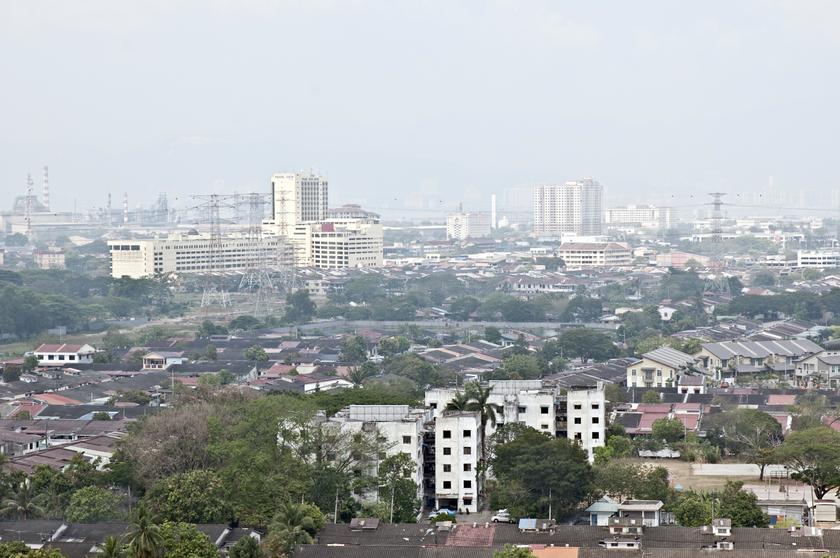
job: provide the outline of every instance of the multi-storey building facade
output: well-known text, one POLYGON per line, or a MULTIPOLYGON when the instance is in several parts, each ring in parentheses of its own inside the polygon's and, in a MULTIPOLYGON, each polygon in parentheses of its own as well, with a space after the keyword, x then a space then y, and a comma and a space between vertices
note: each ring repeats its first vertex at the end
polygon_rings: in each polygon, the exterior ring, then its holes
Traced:
MULTIPOLYGON (((416 482, 418 489, 418 499, 423 497, 424 462, 423 439, 425 424, 432 419, 431 410, 426 408, 412 408, 407 405, 350 405, 334 415, 329 421, 340 425, 342 431, 350 435, 375 428, 385 445, 386 457, 404 453, 410 457, 415 466, 412 479, 416 482)), ((375 469, 378 465, 378 456, 374 456, 370 473, 376 475, 375 469)))
POLYGON ((491 221, 490 216, 480 213, 455 213, 447 215, 447 239, 463 241, 469 238, 478 238, 490 236, 491 232, 491 221))
POLYGON ((840 251, 832 248, 827 250, 797 250, 797 267, 802 268, 834 268, 840 266, 840 251))
POLYGON ((603 207, 603 186, 589 177, 579 181, 573 181, 558 185, 546 185, 536 186, 533 191, 533 232, 535 236, 549 236, 558 237, 565 233, 581 235, 600 235, 602 231, 603 207))
POLYGON ((561 244, 557 251, 558 255, 567 267, 572 268, 619 266, 628 266, 632 264, 632 253, 629 247, 625 244, 613 242, 603 243, 594 243, 571 242, 561 244))
POLYGON ((328 210, 328 182, 325 177, 309 173, 276 173, 271 177, 272 195, 272 218, 265 224, 275 226, 278 235, 288 236, 297 224, 323 220, 327 218, 328 210))
POLYGON ((60 269, 66 269, 66 256, 64 251, 59 249, 51 248, 52 249, 40 250, 35 250, 33 254, 33 259, 38 268, 43 270, 60 269))
POLYGON ((622 207, 608 208, 605 212, 605 223, 608 227, 625 228, 666 229, 671 227, 674 221, 674 213, 672 208, 649 205, 630 205, 622 207))
POLYGON ((180 234, 158 239, 134 240, 116 240, 108 242, 111 262, 111 277, 143 278, 168 273, 202 273, 246 270, 258 260, 269 266, 278 264, 289 260, 284 241, 276 237, 267 237, 256 239, 243 235, 226 235, 214 240, 210 235, 194 234, 180 234))
POLYGON ((579 445, 586 451, 590 463, 594 462, 594 450, 605 445, 606 431, 606 416, 605 412, 606 402, 603 384, 593 389, 572 389, 567 392, 565 404, 567 429, 566 434, 568 439, 579 445))
POLYGON ((478 443, 480 423, 478 412, 454 411, 441 411, 435 421, 435 501, 438 508, 446 507, 468 513, 477 512, 479 503, 478 498, 479 491, 477 473, 479 447, 478 443))
MULTIPOLYGON (((571 389, 563 396, 557 388, 544 386, 541 380, 498 380, 487 383, 492 389, 488 401, 501 407, 502 413, 497 418, 496 426, 487 424, 487 436, 491 436, 499 425, 515 422, 558 437, 565 437, 581 445, 591 460, 594 455, 594 448, 603 445, 606 415, 603 403, 604 397, 603 385, 590 389, 571 389), (583 400, 590 402, 586 408, 575 406, 583 400)), ((432 409, 435 417, 439 416, 458 391, 453 388, 440 388, 426 391, 425 404, 432 409)))
POLYGON ((383 265, 383 227, 377 220, 366 220, 348 219, 346 220, 334 220, 297 225, 292 231, 290 240, 294 248, 296 265, 304 267, 313 267, 327 269, 378 267, 383 265))

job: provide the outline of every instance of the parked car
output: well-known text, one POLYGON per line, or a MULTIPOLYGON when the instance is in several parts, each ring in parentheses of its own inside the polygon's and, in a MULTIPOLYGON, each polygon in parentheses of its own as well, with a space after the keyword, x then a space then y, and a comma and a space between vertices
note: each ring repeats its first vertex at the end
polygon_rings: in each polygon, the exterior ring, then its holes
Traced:
POLYGON ((432 519, 440 515, 444 515, 442 514, 448 515, 455 518, 456 511, 451 509, 445 508, 441 508, 431 512, 427 518, 432 519))
POLYGON ((497 513, 491 517, 491 521, 495 523, 512 523, 513 520, 509 513, 508 509, 502 509, 497 511, 497 513))

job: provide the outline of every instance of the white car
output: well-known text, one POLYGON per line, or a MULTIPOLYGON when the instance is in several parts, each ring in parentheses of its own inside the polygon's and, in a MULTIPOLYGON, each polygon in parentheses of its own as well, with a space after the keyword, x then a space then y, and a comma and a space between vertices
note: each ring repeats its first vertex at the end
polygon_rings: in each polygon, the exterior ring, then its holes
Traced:
POLYGON ((491 521, 495 523, 512 523, 513 521, 507 509, 498 510, 496 514, 492 516, 491 521))

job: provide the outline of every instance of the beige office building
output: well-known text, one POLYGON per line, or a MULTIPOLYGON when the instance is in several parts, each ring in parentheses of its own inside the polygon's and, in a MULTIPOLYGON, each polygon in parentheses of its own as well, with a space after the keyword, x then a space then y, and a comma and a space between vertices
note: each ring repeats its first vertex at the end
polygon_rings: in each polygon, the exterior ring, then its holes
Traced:
POLYGON ((180 234, 162 238, 139 240, 116 240, 108 242, 112 277, 144 278, 169 273, 185 273, 236 272, 251 268, 259 260, 269 267, 279 265, 284 261, 285 243, 279 237, 267 237, 257 240, 244 235, 224 235, 214 244, 210 236, 205 234, 180 234))

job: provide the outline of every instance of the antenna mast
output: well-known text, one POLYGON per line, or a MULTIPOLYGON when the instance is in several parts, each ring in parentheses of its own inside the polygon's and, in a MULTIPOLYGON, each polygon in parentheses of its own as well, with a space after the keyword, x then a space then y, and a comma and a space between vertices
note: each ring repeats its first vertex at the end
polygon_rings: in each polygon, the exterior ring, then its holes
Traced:
POLYGON ((42 202, 44 206, 46 211, 49 212, 51 208, 50 203, 49 177, 48 170, 48 166, 43 166, 43 181, 42 202))

